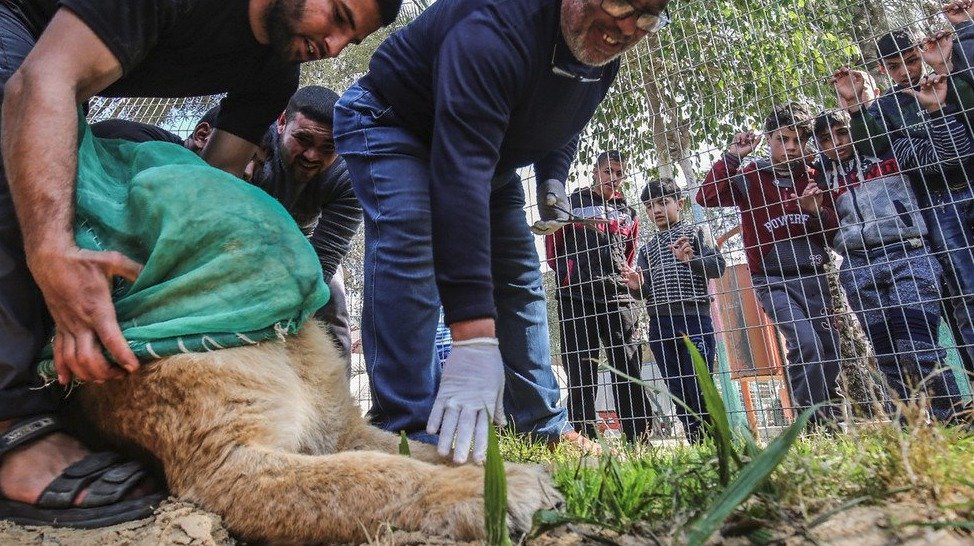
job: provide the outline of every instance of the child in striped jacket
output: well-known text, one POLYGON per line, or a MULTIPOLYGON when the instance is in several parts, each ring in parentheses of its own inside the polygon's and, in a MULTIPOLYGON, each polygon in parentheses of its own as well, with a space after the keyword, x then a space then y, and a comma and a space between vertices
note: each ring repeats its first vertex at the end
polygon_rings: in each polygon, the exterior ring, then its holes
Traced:
MULTIPOLYGON (((648 182, 640 197, 648 214, 660 231, 637 252, 637 269, 624 271, 628 286, 635 296, 645 300, 650 319, 649 344, 670 392, 701 417, 706 414, 690 354, 682 339, 684 333, 694 343, 712 371, 716 344, 710 306, 712 299, 707 290, 707 280, 721 276, 725 268, 724 258, 714 247, 710 237, 701 229, 681 220, 682 193, 673 180, 665 178, 648 182)), ((689 441, 699 441, 703 434, 701 419, 684 409, 677 410, 689 441)))

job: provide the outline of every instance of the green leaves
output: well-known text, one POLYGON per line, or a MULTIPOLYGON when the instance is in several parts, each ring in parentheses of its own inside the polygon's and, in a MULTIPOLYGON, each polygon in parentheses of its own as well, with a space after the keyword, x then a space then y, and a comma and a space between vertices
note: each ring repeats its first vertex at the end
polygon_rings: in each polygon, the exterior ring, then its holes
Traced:
POLYGON ((411 456, 411 454, 408 442, 408 438, 404 430, 400 430, 400 442, 398 448, 399 454, 407 457, 411 456))
POLYGON ((631 159, 630 170, 651 177, 659 164, 690 157, 701 172, 710 167, 710 151, 722 149, 735 131, 759 128, 771 107, 791 99, 827 107, 835 106, 835 93, 825 79, 844 64, 865 65, 856 37, 879 35, 885 29, 875 25, 862 33, 868 3, 835 0, 806 0, 787 2, 776 0, 715 0, 704 7, 685 3, 671 6, 673 24, 627 53, 612 91, 593 118, 579 148, 579 172, 584 174, 598 152, 609 147, 627 151, 631 159), (661 149, 659 138, 654 139, 651 131, 682 134, 687 142, 676 148, 661 149), (640 133, 639 128, 650 128, 650 133, 640 133))
POLYGON ((698 546, 703 544, 723 523, 731 513, 756 491, 784 458, 791 446, 799 436, 816 408, 812 407, 804 411, 793 424, 789 427, 746 465, 729 485, 722 491, 713 504, 691 527, 687 539, 688 546, 698 546))
POLYGON ((488 426, 488 445, 484 471, 485 526, 488 545, 495 546, 511 546, 507 523, 507 491, 506 476, 503 461, 500 454, 497 432, 493 426, 488 426))
POLYGON ((730 464, 733 460, 739 468, 741 461, 732 444, 733 438, 726 407, 722 399, 714 381, 708 365, 705 361, 697 348, 685 335, 683 341, 690 353, 693 365, 704 402, 708 412, 708 418, 705 422, 705 426, 713 439, 717 449, 720 481, 721 485, 728 485, 730 478, 730 464))
POLYGON ((805 427, 816 407, 804 411, 795 422, 762 451, 752 443, 747 444, 752 460, 747 464, 742 466, 741 458, 735 449, 726 408, 707 365, 697 348, 685 335, 684 343, 690 353, 697 378, 709 416, 706 426, 717 447, 720 481, 725 487, 712 506, 691 525, 687 540, 689 546, 700 546, 720 527, 732 512, 757 490, 783 459, 791 446, 805 427), (732 460, 740 470, 734 480, 730 482, 730 466, 732 460))

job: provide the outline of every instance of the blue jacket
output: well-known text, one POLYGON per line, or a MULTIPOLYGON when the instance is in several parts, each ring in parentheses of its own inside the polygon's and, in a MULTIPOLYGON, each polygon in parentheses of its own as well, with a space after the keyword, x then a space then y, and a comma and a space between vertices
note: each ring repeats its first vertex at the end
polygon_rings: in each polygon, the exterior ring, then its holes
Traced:
POLYGON ((492 180, 517 168, 533 164, 537 178, 565 180, 577 149, 578 136, 605 96, 619 69, 618 60, 601 67, 585 66, 572 57, 560 33, 560 0, 440 0, 379 46, 360 85, 391 107, 406 128, 428 143, 434 257, 437 282, 448 322, 495 316, 490 264, 489 201, 492 180))

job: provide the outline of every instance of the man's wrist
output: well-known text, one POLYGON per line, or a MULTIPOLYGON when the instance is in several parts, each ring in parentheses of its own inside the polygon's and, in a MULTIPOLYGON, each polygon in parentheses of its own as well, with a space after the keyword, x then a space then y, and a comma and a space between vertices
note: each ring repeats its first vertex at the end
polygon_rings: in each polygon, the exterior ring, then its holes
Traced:
POLYGON ((455 322, 449 325, 451 332, 451 337, 455 342, 478 338, 496 338, 495 321, 493 318, 480 318, 455 322))
POLYGON ((77 248, 73 233, 68 232, 63 235, 57 234, 52 234, 45 236, 36 236, 31 240, 25 241, 25 253, 29 263, 32 258, 41 260, 54 259, 58 258, 77 248))

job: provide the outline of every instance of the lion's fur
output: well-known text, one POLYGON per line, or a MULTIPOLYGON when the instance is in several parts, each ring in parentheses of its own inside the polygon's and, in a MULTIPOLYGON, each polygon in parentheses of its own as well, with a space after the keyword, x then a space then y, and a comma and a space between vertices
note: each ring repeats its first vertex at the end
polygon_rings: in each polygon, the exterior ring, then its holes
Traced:
MULTIPOLYGON (((386 525, 464 540, 483 537, 483 470, 475 465, 448 467, 432 446, 410 442, 411 458, 398 455, 399 437, 368 425, 351 397, 342 359, 320 326, 313 323, 288 340, 206 353, 173 356, 148 365, 125 379, 82 388, 81 403, 101 433, 118 442, 135 444, 160 460, 172 494, 221 515, 230 529, 244 539, 265 541, 273 544, 363 541, 386 525)), ((528 528, 534 511, 558 501, 547 475, 537 467, 507 464, 510 524, 519 531, 528 528)))

